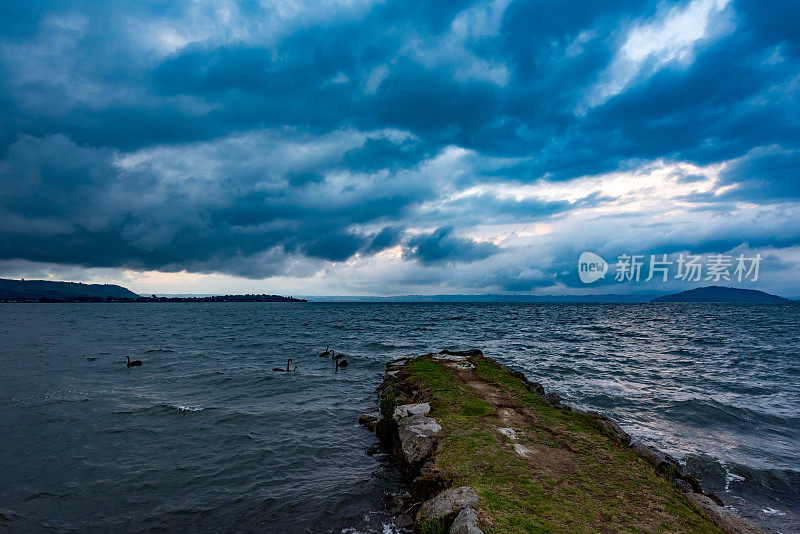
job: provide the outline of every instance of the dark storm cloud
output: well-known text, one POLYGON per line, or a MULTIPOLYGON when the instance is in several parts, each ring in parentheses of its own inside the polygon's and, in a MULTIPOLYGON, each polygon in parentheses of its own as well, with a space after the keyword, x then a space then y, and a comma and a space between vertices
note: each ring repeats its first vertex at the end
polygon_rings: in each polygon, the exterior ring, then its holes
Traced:
POLYGON ((305 246, 305 252, 308 256, 333 261, 342 261, 347 259, 360 250, 365 243, 364 237, 346 233, 331 233, 319 239, 313 241, 305 246))
POLYGON ((471 239, 459 237, 453 234, 454 229, 450 227, 442 227, 430 233, 413 236, 408 243, 409 248, 408 256, 416 259, 425 264, 432 264, 454 262, 471 262, 483 259, 499 252, 499 248, 492 243, 484 242, 477 242, 471 239))
POLYGON ((444 219, 465 226, 477 220, 484 224, 500 224, 510 219, 517 220, 530 220, 543 219, 556 214, 562 213, 578 207, 595 205, 598 201, 597 195, 591 195, 573 204, 565 201, 549 202, 533 199, 498 198, 490 194, 480 194, 444 202, 439 209, 430 212, 426 217, 444 219))
POLYGON ((365 250, 365 253, 370 254, 374 254, 395 246, 401 243, 404 232, 402 228, 398 227, 387 226, 373 236, 371 241, 365 250))
POLYGON ((386 138, 374 139, 369 137, 361 147, 348 151, 342 159, 342 163, 345 167, 362 172, 369 172, 384 169, 398 170, 407 167, 412 167, 424 159, 429 155, 424 146, 419 140, 406 139, 396 142, 386 138))
POLYGON ((401 230, 390 226, 374 235, 340 230, 351 223, 376 221, 387 215, 398 217, 406 206, 417 201, 414 195, 424 194, 424 189, 368 191, 369 202, 363 202, 358 192, 340 197, 330 206, 318 180, 308 180, 299 187, 290 182, 280 182, 269 193, 256 190, 249 177, 210 185, 198 178, 183 178, 180 184, 165 184, 154 169, 127 169, 114 165, 114 151, 77 146, 61 135, 42 139, 23 137, 9 148, 7 158, 0 163, 0 178, 4 186, 0 192, 0 229, 4 238, 0 244, 0 258, 106 267, 123 266, 142 269, 179 270, 189 268, 201 272, 220 270, 244 276, 261 277, 282 272, 289 254, 304 254, 312 259, 343 261, 362 249, 369 255, 400 243, 401 230))
MULTIPOLYGON (((735 4, 740 29, 702 52, 687 70, 668 68, 576 121, 573 110, 584 92, 613 57, 619 39, 613 37, 629 20, 656 14, 655 5, 644 2, 549 4, 515 1, 507 9, 498 34, 466 41, 462 47, 476 58, 505 63, 512 73, 504 87, 476 78, 454 78, 453 74, 466 59, 450 51, 452 63, 426 66, 403 52, 410 40, 435 40, 448 32, 446 21, 470 6, 464 3, 449 4, 435 10, 401 10, 395 1, 373 7, 362 19, 297 30, 274 44, 217 44, 212 40, 186 46, 160 61, 144 61, 133 44, 120 43, 103 24, 90 24, 70 51, 70 61, 92 64, 80 68, 80 75, 94 84, 115 86, 126 80, 140 95, 99 108, 69 100, 73 124, 42 109, 33 115, 27 97, 46 91, 64 91, 45 77, 16 95, 16 109, 9 110, 31 134, 57 129, 81 141, 130 147, 138 136, 141 145, 173 139, 207 138, 235 129, 292 124, 327 130, 354 124, 368 128, 383 126, 409 129, 425 140, 428 152, 447 142, 503 154, 539 154, 529 171, 533 177, 548 172, 564 177, 607 170, 630 157, 690 156, 701 161, 741 155, 743 149, 774 141, 776 136, 797 136, 793 121, 781 112, 786 106, 774 100, 748 109, 734 109, 796 74, 798 46, 786 20, 798 21, 797 8, 790 2, 780 5, 735 4), (386 77, 371 95, 362 93, 364 79, 379 66, 386 66, 386 77), (567 50, 583 31, 595 35, 573 56, 567 50), (783 61, 769 66, 764 57, 772 47, 782 47, 783 61), (181 96, 209 106, 180 106, 181 96), (709 147, 701 141, 721 134, 725 136, 709 147), (117 57, 103 55, 110 41, 117 57)), ((79 13, 93 22, 109 22, 121 14, 108 6, 100 10, 60 9, 79 13)), ((44 30, 23 24, 13 42, 44 30)), ((163 15, 145 8, 132 8, 141 17, 163 15)))
MULTIPOLYGON (((499 254, 496 245, 460 236, 463 230, 482 224, 539 220, 614 200, 597 194, 575 202, 499 198, 482 193, 452 199, 453 189, 490 183, 538 184, 625 169, 655 159, 711 164, 735 159, 721 174, 721 183, 734 186, 726 195, 696 194, 686 200, 724 205, 741 197, 757 203, 799 201, 797 166, 800 147, 800 36, 800 9, 795 1, 680 2, 632 1, 403 2, 392 0, 381 3, 297 3, 280 11, 254 2, 228 2, 223 6, 231 19, 223 22, 216 3, 6 2, 0 10, 0 258, 99 266, 224 272, 256 277, 302 269, 293 259, 307 259, 306 268, 404 245, 407 258, 429 265, 486 260, 499 254), (632 31, 668 21, 671 13, 694 6, 708 10, 708 35, 626 65, 621 51, 632 31), (456 163, 440 156, 454 145, 472 154, 456 163), (408 239, 402 229, 416 225, 440 229, 408 239), (260 131, 280 132, 273 138, 250 135, 260 131), (186 151, 196 162, 174 162, 186 151), (509 158, 502 164, 480 164, 493 158, 509 158)), ((511 290, 526 290, 553 278, 548 274, 508 266, 508 275, 485 282, 511 290)), ((729 239, 710 238, 707 247, 742 242, 732 234, 729 239)), ((777 237, 764 245, 791 245, 793 237, 777 237)))
POLYGON ((722 181, 727 184, 732 184, 738 186, 725 195, 728 198, 754 200, 761 199, 792 200, 800 198, 800 150, 784 150, 776 146, 770 146, 756 149, 726 167, 721 176, 722 181))
MULTIPOLYGON (((613 170, 626 159, 669 157, 706 163, 740 156, 755 146, 776 143, 798 145, 797 91, 780 92, 780 87, 795 78, 798 68, 798 39, 787 31, 769 32, 769 27, 787 28, 785 21, 777 24, 774 12, 800 23, 797 7, 790 3, 768 8, 754 4, 733 5, 738 30, 700 49, 687 69, 668 66, 580 117, 574 115, 588 89, 613 58, 627 20, 655 15, 658 11, 649 3, 620 3, 613 6, 590 3, 568 7, 516 1, 508 7, 497 35, 481 36, 459 42, 444 61, 420 59, 406 51, 410 41, 428 55, 426 40, 447 39, 448 28, 434 23, 430 35, 409 34, 406 27, 413 12, 399 18, 393 3, 375 7, 363 20, 296 32, 279 43, 277 53, 267 47, 201 45, 199 49, 181 50, 153 68, 154 97, 171 98, 188 94, 220 110, 209 112, 198 134, 228 127, 248 128, 258 125, 302 125, 325 131, 346 125, 408 129, 422 140, 411 152, 391 147, 401 164, 453 143, 491 154, 535 156, 521 170, 519 178, 565 178, 613 170), (454 76, 470 62, 480 71, 480 59, 502 64, 512 73, 504 86, 476 76, 454 76), (363 92, 365 79, 384 68, 385 75, 373 92, 363 92), (575 52, 569 50, 586 33, 594 35, 575 52), (786 113, 788 101, 795 103, 794 112, 786 113)), ((365 165, 387 153, 386 141, 374 141, 363 148, 363 159, 346 163, 365 165)), ((444 11, 456 17, 456 8, 444 11)), ((190 116, 177 123, 198 120, 190 116)))

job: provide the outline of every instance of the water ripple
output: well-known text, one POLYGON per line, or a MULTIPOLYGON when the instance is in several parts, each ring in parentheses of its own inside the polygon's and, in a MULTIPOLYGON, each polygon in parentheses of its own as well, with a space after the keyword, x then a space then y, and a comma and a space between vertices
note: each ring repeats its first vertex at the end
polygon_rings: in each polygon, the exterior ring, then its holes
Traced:
POLYGON ((667 450, 732 507, 771 531, 800 531, 800 335, 800 312, 797 306, 507 304, 189 303, 185 304, 3 305, 0 309, 4 374, 0 378, 0 527, 15 530, 151 530, 325 532, 385 532, 380 497, 395 484, 379 457, 363 453, 375 439, 355 422, 360 412, 374 408, 374 392, 387 359, 443 349, 475 347, 523 371, 580 407, 609 413, 637 438, 667 450), (350 368, 337 372, 331 359, 316 356, 328 345, 349 355, 350 368), (298 373, 272 373, 271 368, 284 366, 291 357, 298 373), (140 369, 126 369, 125 356, 145 361, 140 369))

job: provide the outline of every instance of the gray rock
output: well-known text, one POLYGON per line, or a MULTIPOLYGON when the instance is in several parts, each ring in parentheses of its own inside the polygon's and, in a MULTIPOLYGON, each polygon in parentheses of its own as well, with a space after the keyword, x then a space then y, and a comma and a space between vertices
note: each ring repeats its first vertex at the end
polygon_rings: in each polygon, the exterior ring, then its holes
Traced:
POLYGON ((408 417, 402 418, 398 421, 398 433, 404 458, 409 465, 415 465, 426 458, 434 448, 435 442, 434 436, 442 429, 441 425, 434 419, 423 415, 412 415, 408 417))
POLYGON ((483 534, 483 531, 479 529, 477 525, 478 521, 478 517, 474 509, 467 507, 459 512, 449 529, 447 534, 483 534))
POLYGON ((562 397, 558 393, 554 392, 550 392, 544 395, 544 400, 549 404, 554 407, 561 408, 562 406, 562 397))
POLYGON ((455 518, 460 511, 466 508, 476 506, 479 498, 476 490, 471 487, 463 486, 442 492, 435 497, 423 503, 418 514, 419 519, 426 518, 442 519, 446 522, 451 519, 455 518))
POLYGON ((395 516, 407 512, 411 505, 411 495, 407 492, 399 492, 391 493, 387 495, 386 509, 388 513, 395 516))
POLYGON ((446 355, 466 357, 474 356, 478 356, 483 357, 483 352, 478 349, 471 349, 463 351, 453 351, 446 349, 439 352, 440 355, 446 355))
POLYGON ((691 484, 685 480, 681 479, 676 479, 676 484, 681 491, 682 493, 687 494, 695 492, 691 484))
POLYGON ((425 461, 421 467, 419 471, 419 473, 418 478, 423 477, 430 471, 434 464, 433 460, 428 459, 430 460, 425 461))
POLYGON ((393 521, 396 527, 409 530, 413 528, 413 518, 410 514, 402 513, 395 516, 393 521))
POLYGON ((541 383, 530 381, 525 374, 507 365, 501 365, 501 368, 507 372, 512 376, 520 379, 523 385, 527 390, 540 396, 545 396, 545 390, 541 383))
POLYGON ((537 382, 526 382, 525 387, 530 391, 541 396, 545 396, 545 391, 543 385, 537 382))
POLYGON ((430 407, 429 403, 421 403, 419 404, 406 404, 396 407, 394 413, 394 419, 397 420, 414 415, 427 415, 430 411, 430 407))
POLYGON ((672 469, 677 476, 683 475, 683 471, 679 463, 671 456, 651 446, 648 446, 635 441, 630 443, 631 448, 641 456, 656 467, 663 470, 672 469))
POLYGON ((359 424, 367 426, 372 423, 373 425, 380 418, 380 414, 376 412, 370 413, 364 413, 359 416, 359 424))
POLYGON ((409 363, 410 360, 406 358, 402 358, 386 363, 386 370, 398 370, 402 368, 409 363))
POLYGON ((718 525, 728 534, 764 534, 764 531, 756 527, 748 522, 740 516, 728 509, 718 505, 710 497, 697 493, 691 493, 686 495, 688 499, 709 516, 718 525))
POLYGON ((614 435, 617 440, 627 445, 631 443, 631 438, 617 423, 605 416, 596 412, 588 412, 596 415, 600 424, 614 435))
POLYGON ((377 411, 372 413, 364 413, 360 415, 359 420, 359 424, 366 426, 370 431, 374 432, 378 423, 383 419, 377 411))

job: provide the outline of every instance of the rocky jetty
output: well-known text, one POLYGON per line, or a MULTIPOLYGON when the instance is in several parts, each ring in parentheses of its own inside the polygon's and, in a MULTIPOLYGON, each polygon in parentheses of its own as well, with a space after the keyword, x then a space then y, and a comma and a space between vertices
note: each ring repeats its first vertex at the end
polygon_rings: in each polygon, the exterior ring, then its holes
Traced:
POLYGON ((380 412, 362 415, 359 421, 377 434, 384 449, 391 453, 408 478, 408 492, 395 497, 391 510, 398 526, 419 533, 481 534, 540 531, 563 532, 725 532, 731 534, 753 534, 762 532, 728 509, 715 496, 705 494, 699 484, 669 455, 634 441, 617 423, 598 413, 581 412, 565 404, 559 396, 515 370, 484 356, 480 350, 446 351, 387 363, 384 381, 378 389, 380 412))

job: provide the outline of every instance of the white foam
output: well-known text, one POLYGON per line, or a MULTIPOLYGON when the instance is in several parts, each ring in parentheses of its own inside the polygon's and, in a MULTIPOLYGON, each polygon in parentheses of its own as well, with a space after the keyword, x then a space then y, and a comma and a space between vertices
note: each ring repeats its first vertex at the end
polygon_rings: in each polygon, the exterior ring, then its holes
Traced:
POLYGON ((730 493, 730 484, 733 482, 741 482, 745 480, 745 478, 741 476, 734 473, 728 472, 726 475, 725 491, 730 493))
POLYGON ((719 463, 725 471, 725 486, 724 490, 727 492, 730 492, 730 484, 733 482, 744 482, 745 478, 737 474, 731 472, 726 462, 720 461, 719 463))
POLYGON ((762 513, 766 515, 771 515, 784 516, 787 514, 779 510, 769 507, 768 508, 762 509, 762 513))
POLYGON ((193 407, 181 405, 178 405, 176 408, 181 411, 188 412, 198 412, 203 410, 205 408, 199 407, 193 407))
MULTIPOLYGON (((341 529, 341 534, 377 534, 377 531, 371 528, 367 531, 363 531, 354 527, 349 527, 341 529)), ((388 523, 382 523, 382 530, 380 534, 400 534, 401 532, 394 524, 388 523)))

